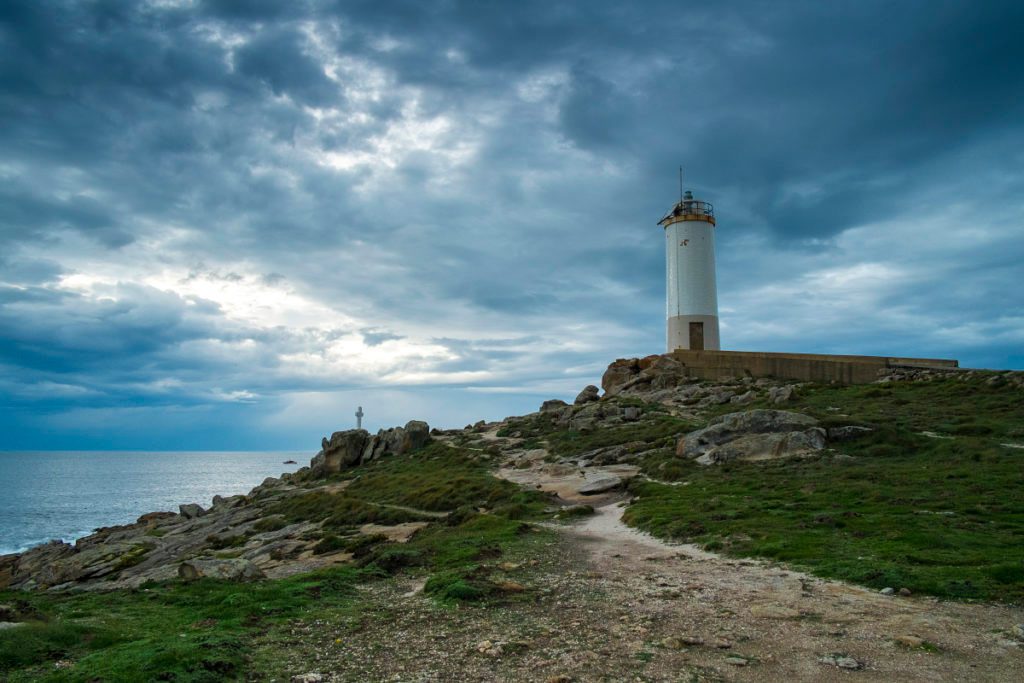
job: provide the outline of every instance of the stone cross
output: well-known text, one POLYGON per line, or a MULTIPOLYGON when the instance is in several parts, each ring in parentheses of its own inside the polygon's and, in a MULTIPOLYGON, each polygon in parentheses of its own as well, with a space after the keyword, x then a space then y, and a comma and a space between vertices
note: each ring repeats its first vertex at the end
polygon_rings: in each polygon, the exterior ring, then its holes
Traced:
POLYGON ((364 414, 363 410, 361 406, 359 406, 357 411, 355 415, 357 419, 357 429, 362 429, 361 425, 364 414))

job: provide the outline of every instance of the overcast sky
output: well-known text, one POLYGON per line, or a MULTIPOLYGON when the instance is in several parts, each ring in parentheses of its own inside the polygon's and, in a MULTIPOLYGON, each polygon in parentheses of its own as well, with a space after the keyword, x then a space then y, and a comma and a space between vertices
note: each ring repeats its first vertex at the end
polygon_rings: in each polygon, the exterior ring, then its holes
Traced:
POLYGON ((715 205, 722 346, 727 349, 947 357, 977 367, 1024 368, 1024 2, 673 2, 299 1, 5 1, 0 4, 0 448, 315 449, 322 434, 351 426, 360 403, 372 429, 420 418, 443 427, 533 411, 545 397, 572 398, 614 359, 664 351, 664 241, 656 222, 678 197, 676 165, 685 165, 688 188, 715 205))

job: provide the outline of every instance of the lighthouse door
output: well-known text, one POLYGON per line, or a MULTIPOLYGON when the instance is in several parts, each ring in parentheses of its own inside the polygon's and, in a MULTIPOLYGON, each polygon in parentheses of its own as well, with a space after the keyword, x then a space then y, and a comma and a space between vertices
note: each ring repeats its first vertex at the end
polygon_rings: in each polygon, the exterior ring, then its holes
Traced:
POLYGON ((703 322, 689 322, 689 350, 704 350, 704 335, 703 322))

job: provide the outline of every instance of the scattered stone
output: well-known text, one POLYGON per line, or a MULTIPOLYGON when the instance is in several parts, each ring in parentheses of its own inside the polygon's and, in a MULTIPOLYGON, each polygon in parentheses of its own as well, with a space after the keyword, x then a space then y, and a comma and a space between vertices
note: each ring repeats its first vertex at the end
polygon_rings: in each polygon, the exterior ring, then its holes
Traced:
POLYGON ((755 391, 751 390, 739 395, 735 396, 730 399, 730 403, 738 405, 745 405, 754 402, 757 396, 755 391))
POLYGON ((848 657, 838 657, 835 661, 835 665, 840 668, 848 670, 858 670, 862 668, 863 664, 854 658, 846 656, 848 657))
POLYGON ((700 400, 699 405, 704 406, 721 405, 729 402, 735 396, 735 392, 727 390, 717 390, 700 400))
POLYGON ((322 683, 324 680, 324 676, 319 673, 308 673, 292 676, 290 680, 291 683, 322 683))
POLYGON ((183 504, 179 506, 179 514, 186 519, 192 519, 200 517, 206 514, 206 510, 198 504, 183 504))
POLYGON ((637 406, 626 406, 623 410, 622 416, 624 420, 629 421, 634 421, 638 420, 642 413, 642 409, 637 406))
POLYGON ((904 597, 908 597, 912 595, 912 591, 909 589, 905 587, 901 587, 898 592, 900 596, 904 597))
POLYGON ((878 592, 883 595, 891 595, 895 594, 895 589, 891 587, 885 587, 878 592))
POLYGON ((922 646, 924 642, 923 638, 911 635, 900 635, 894 639, 896 643, 911 648, 916 648, 922 646))
POLYGON ((623 478, 613 475, 604 475, 587 482, 576 491, 581 495, 595 495, 619 488, 624 484, 623 478))
POLYGON ((696 636, 682 636, 680 639, 683 644, 690 646, 700 646, 704 645, 704 639, 700 637, 696 636))
POLYGON ((2 621, 0 624, 0 631, 14 628, 24 625, 20 622, 8 622, 2 621))
POLYGON ((854 658, 846 655, 836 654, 831 654, 819 658, 819 662, 823 664, 829 665, 848 670, 858 670, 863 668, 863 664, 854 658))
POLYGON ((728 640, 724 638, 719 638, 712 641, 711 645, 718 649, 728 649, 732 647, 732 643, 728 640))
POLYGON ((677 637, 667 637, 660 642, 662 646, 668 649, 679 650, 684 648, 684 644, 683 640, 677 637))
POLYGON ((1013 636, 1019 640, 1024 641, 1024 624, 1018 624, 1013 627, 1012 632, 1013 636))
POLYGON ((748 664, 748 660, 744 658, 736 656, 731 656, 724 659, 725 663, 730 665, 737 666, 745 666, 748 664))
POLYGON ((496 588, 500 591, 510 593, 520 593, 526 590, 525 586, 517 582, 507 580, 495 582, 496 588))
POLYGON ((600 389, 593 385, 588 385, 578 394, 574 401, 574 405, 581 405, 599 400, 600 396, 600 389))
POLYGON ((419 531, 429 526, 429 522, 407 522, 394 525, 380 525, 371 523, 362 525, 359 529, 360 533, 367 536, 383 536, 389 541, 399 543, 406 543, 419 531))
POLYGON ((771 387, 769 390, 769 402, 773 404, 779 404, 788 402, 792 400, 794 393, 794 388, 790 385, 781 386, 771 387))
POLYGON ((484 640, 476 645, 476 649, 479 653, 491 656, 498 656, 504 653, 503 644, 500 642, 496 642, 489 640, 484 640))
POLYGON ((546 683, 572 683, 572 679, 570 676, 562 674, 564 675, 558 675, 552 676, 547 678, 546 683))

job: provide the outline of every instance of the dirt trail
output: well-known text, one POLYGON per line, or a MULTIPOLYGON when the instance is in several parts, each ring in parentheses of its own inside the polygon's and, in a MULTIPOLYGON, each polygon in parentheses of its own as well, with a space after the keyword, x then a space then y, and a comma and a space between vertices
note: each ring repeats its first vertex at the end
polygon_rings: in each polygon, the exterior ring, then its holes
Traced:
POLYGON ((770 681, 788 680, 811 681, 849 680, 906 681, 1024 681, 1024 651, 1010 634, 1014 626, 1024 621, 1024 610, 1002 606, 941 602, 931 598, 890 596, 835 581, 827 581, 766 563, 725 559, 689 546, 670 545, 623 525, 621 505, 613 503, 598 509, 594 516, 566 530, 566 534, 580 544, 610 598, 649 623, 651 632, 662 636, 667 647, 685 647, 688 662, 703 670, 717 670, 733 680, 770 681), (911 635, 935 646, 936 650, 898 644, 897 638, 911 635), (855 659, 858 670, 841 669, 834 661, 853 667, 855 659))

